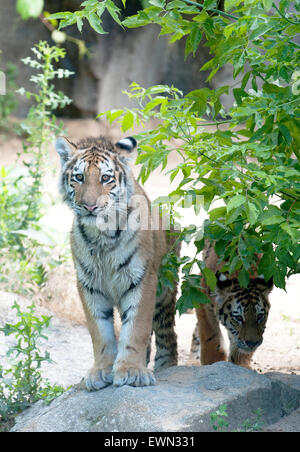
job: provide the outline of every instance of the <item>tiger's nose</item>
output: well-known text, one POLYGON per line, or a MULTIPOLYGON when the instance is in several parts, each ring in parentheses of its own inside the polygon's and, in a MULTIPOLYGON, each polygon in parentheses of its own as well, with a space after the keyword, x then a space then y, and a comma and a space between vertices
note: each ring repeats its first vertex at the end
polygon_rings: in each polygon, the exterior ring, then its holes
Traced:
POLYGON ((84 208, 88 210, 89 212, 93 212, 96 208, 97 210, 97 205, 90 205, 85 203, 84 206, 84 208))
POLYGON ((255 348, 259 346, 260 344, 261 346, 262 340, 258 340, 260 341, 245 341, 246 346, 250 348, 255 348))

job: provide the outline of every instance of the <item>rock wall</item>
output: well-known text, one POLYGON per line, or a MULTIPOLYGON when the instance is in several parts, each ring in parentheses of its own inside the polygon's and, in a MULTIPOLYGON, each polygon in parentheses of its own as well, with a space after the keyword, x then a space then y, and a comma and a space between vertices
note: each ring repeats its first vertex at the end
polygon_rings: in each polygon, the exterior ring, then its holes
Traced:
MULTIPOLYGON (((81 35, 75 26, 65 29, 70 36, 84 40, 90 52, 90 57, 78 58, 78 47, 73 43, 67 42, 65 46, 67 50, 67 57, 59 64, 64 68, 74 71, 75 76, 67 80, 61 80, 56 83, 58 89, 62 90, 73 99, 73 105, 64 111, 64 116, 83 117, 93 116, 102 111, 112 108, 126 107, 131 105, 127 97, 121 91, 126 90, 132 81, 136 81, 146 87, 156 84, 173 84, 185 92, 205 86, 205 79, 207 75, 198 70, 208 57, 208 50, 204 47, 199 50, 195 58, 190 55, 184 63, 185 39, 170 44, 166 36, 158 37, 160 27, 150 26, 140 29, 124 30, 115 23, 107 13, 103 15, 103 28, 110 33, 106 35, 99 35, 86 23, 81 35)), ((9 61, 17 65, 19 72, 17 84, 28 89, 33 88, 29 80, 31 70, 19 60, 31 54, 30 48, 40 40, 47 40, 53 43, 50 32, 39 19, 31 19, 24 21, 18 16, 15 10, 15 2, 0 1, 0 47, 2 51, 0 63, 0 69, 9 61)), ((68 10, 73 11, 79 8, 81 0, 46 0, 45 9, 50 12, 54 12, 68 10)), ((17 114, 21 116, 26 115, 30 101, 20 96, 17 114)), ((134 13, 140 5, 139 0, 131 0, 128 14, 134 13)))

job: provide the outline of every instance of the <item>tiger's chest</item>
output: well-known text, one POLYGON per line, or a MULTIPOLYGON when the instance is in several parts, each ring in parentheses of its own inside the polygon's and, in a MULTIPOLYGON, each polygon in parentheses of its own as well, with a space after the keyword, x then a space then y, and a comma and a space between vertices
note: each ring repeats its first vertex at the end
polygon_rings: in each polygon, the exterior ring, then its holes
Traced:
POLYGON ((97 240, 91 240, 91 236, 85 233, 85 238, 76 228, 73 232, 72 243, 72 250, 74 262, 79 282, 85 287, 92 288, 94 291, 99 290, 116 303, 132 283, 136 282, 144 271, 145 264, 139 250, 139 243, 137 231, 121 231, 117 233, 105 233, 97 235, 97 240))

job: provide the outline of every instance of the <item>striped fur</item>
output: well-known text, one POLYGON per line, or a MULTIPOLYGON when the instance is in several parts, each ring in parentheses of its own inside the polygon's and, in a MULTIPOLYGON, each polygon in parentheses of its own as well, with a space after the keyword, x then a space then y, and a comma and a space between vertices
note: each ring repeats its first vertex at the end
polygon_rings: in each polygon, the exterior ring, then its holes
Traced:
POLYGON ((194 331, 192 340, 191 351, 196 358, 200 358, 202 364, 211 364, 217 361, 227 360, 239 365, 250 368, 251 358, 257 347, 261 345, 270 307, 268 297, 273 285, 272 281, 267 282, 256 274, 251 276, 248 288, 241 288, 236 275, 230 275, 218 272, 223 265, 219 260, 212 245, 207 242, 205 246, 203 258, 207 266, 214 271, 217 277, 217 285, 213 294, 203 280, 204 291, 211 298, 211 304, 203 305, 196 309, 197 318, 198 322, 194 331), (220 329, 219 322, 226 328, 231 343, 228 357, 224 348, 222 334, 220 329))
POLYGON ((74 219, 71 235, 71 248, 78 281, 78 289, 85 312, 94 350, 94 365, 85 378, 87 390, 98 390, 112 383, 117 386, 127 385, 140 386, 152 385, 156 382, 153 373, 147 368, 146 357, 153 328, 156 336, 156 369, 177 364, 177 345, 174 323, 176 288, 172 291, 168 290, 156 301, 157 274, 163 255, 167 252, 172 240, 165 231, 141 228, 143 215, 150 217, 150 203, 142 188, 135 180, 128 164, 128 155, 134 150, 136 143, 134 139, 129 137, 114 145, 107 139, 100 137, 83 140, 76 145, 63 138, 57 140, 56 148, 61 158, 62 168, 60 187, 64 199, 74 212, 74 219), (122 322, 118 344, 116 339, 113 324, 113 309, 118 308, 122 322), (137 194, 143 201, 138 206, 132 201, 137 194), (107 221, 113 222, 106 227, 107 221))

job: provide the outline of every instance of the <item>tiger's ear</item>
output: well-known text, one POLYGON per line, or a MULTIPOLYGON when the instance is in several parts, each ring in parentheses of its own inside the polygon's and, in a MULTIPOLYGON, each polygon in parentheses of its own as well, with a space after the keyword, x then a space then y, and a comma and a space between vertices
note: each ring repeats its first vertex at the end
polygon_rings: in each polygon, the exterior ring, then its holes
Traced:
POLYGON ((62 166, 68 161, 70 160, 76 151, 76 146, 65 137, 58 137, 56 141, 55 146, 56 150, 60 157, 62 166))
POLYGON ((228 287, 232 284, 232 280, 228 278, 228 275, 224 273, 217 271, 215 275, 217 279, 217 286, 219 289, 223 289, 228 287))
POLYGON ((132 137, 126 137, 117 142, 115 146, 117 148, 120 159, 125 162, 133 158, 133 154, 136 149, 137 145, 137 141, 132 137))
POLYGON ((273 288, 274 283, 273 282, 273 277, 272 277, 267 281, 265 280, 263 275, 258 275, 258 276, 255 280, 256 284, 261 288, 261 290, 267 293, 269 293, 273 288))

